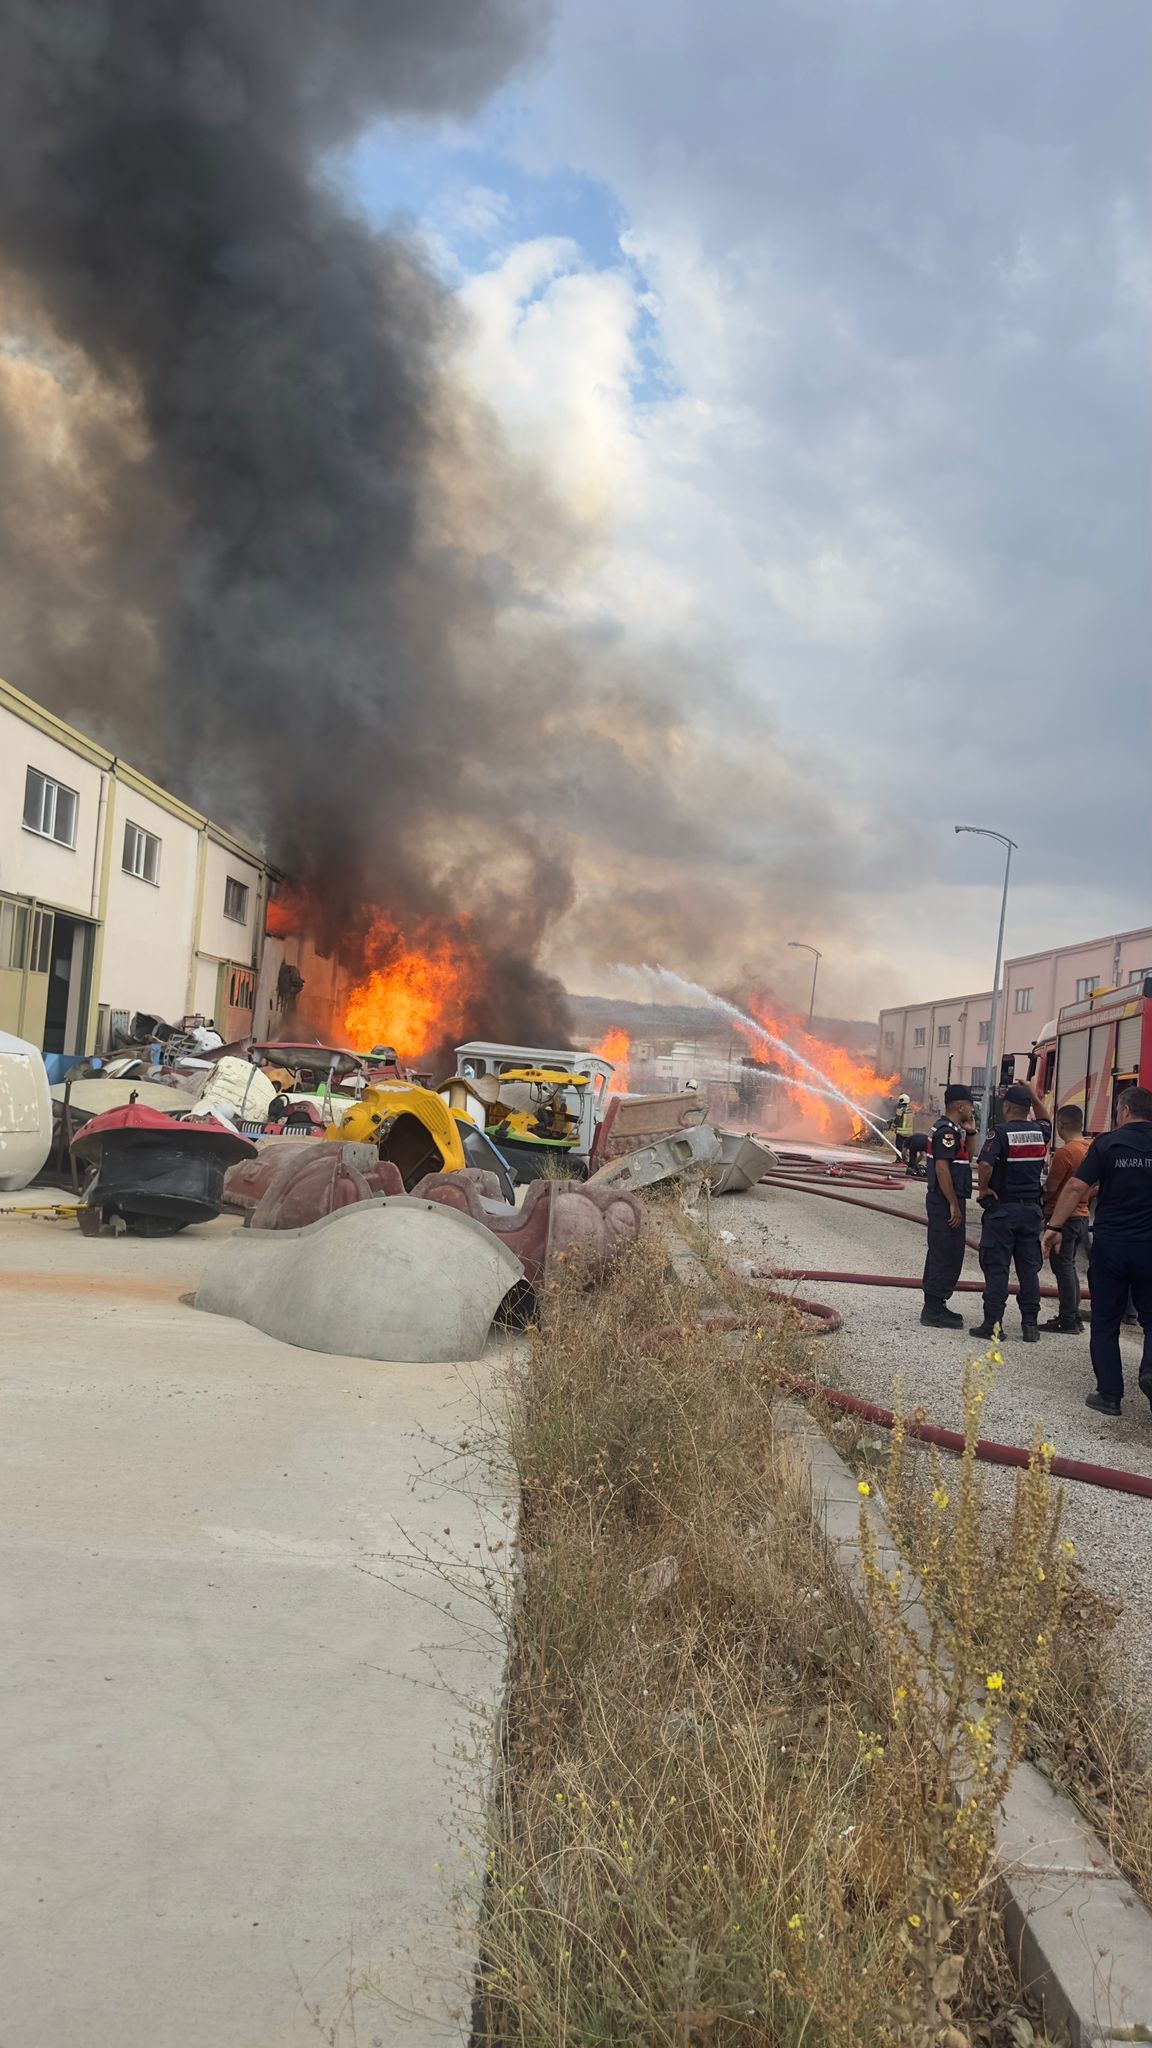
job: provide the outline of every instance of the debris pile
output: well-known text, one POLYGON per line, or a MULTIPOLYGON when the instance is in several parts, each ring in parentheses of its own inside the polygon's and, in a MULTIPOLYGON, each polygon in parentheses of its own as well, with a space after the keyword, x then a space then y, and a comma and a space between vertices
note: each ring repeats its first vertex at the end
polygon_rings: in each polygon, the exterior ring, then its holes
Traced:
POLYGON ((317 1042, 275 1041, 174 1049, 156 1037, 146 1061, 137 1053, 79 1063, 56 1092, 71 1169, 95 1168, 79 1209, 81 1228, 156 1235, 231 1212, 245 1227, 214 1253, 197 1294, 198 1307, 239 1316, 282 1340, 330 1352, 414 1361, 478 1356, 498 1308, 526 1313, 564 1268, 592 1288, 646 1232, 648 1219, 641 1191, 681 1180, 722 1193, 747 1186, 776 1162, 767 1145, 711 1126, 696 1093, 638 1096, 613 1091, 613 1068, 600 1054, 474 1042, 457 1049, 456 1071, 433 1088, 405 1073, 391 1045, 363 1054, 317 1042))

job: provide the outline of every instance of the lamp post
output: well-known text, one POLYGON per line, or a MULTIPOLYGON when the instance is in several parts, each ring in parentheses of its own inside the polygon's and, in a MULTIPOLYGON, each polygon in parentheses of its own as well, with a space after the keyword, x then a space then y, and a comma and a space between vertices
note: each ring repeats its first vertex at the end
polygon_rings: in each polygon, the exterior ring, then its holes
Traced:
POLYGON ((1008 836, 990 829, 957 824, 953 830, 958 834, 965 833, 993 838, 1005 847, 1006 854, 989 1025, 987 1080, 980 1116, 980 1140, 986 1137, 990 1121, 994 1092, 993 1073, 994 1069, 1005 920, 1012 852, 1019 847, 1008 836))
POLYGON ((806 950, 814 954, 814 965, 812 978, 809 1015, 809 1025, 811 1026, 813 1019, 817 977, 819 965, 822 955, 820 951, 806 942, 791 941, 787 944, 794 949, 806 950))

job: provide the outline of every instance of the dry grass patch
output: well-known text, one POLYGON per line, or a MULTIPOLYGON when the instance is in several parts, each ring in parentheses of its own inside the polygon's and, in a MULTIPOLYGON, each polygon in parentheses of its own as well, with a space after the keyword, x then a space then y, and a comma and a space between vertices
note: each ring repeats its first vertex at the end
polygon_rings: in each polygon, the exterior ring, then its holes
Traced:
POLYGON ((657 1245, 643 1246, 597 1294, 562 1289, 549 1299, 512 1386, 511 1437, 522 1500, 522 1573, 516 1601, 503 1765, 491 1829, 474 2040, 482 2048, 663 2048, 904 2043, 913 2048, 1026 2040, 1000 1941, 988 1868, 995 1804, 1021 1740, 1015 1706, 1046 1653, 1020 1631, 1054 1634, 1064 1585, 1043 1459, 1028 1477, 1023 1532, 1035 1562, 1003 1597, 1004 1646, 995 1668, 966 1626, 942 1625, 927 1654, 906 1621, 907 1581, 885 1579, 873 1558, 870 1616, 857 1612, 813 1527, 793 1451, 773 1426, 779 1383, 805 1370, 794 1317, 773 1314, 732 1339, 698 1329, 691 1293, 670 1279, 657 1245), (685 1335, 652 1345, 646 1331, 683 1322, 685 1335))

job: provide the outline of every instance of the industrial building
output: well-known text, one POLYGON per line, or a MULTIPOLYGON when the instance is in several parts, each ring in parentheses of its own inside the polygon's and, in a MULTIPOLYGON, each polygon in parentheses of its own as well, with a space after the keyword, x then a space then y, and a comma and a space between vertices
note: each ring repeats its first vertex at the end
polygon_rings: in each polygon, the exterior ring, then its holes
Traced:
MULTIPOLYGON (((992 1060, 996 1069, 1004 1052, 1025 1055, 1064 1005, 1083 1000, 1095 990, 1141 981, 1152 972, 1152 926, 1074 944, 1016 956, 1005 961, 992 1060)), ((878 1064, 883 1071, 897 1073, 916 1103, 926 1109, 941 1108, 943 1088, 951 1082, 967 1082, 978 1092, 988 1084, 991 992, 985 992, 886 1009, 880 1014, 878 1064)))
POLYGON ((144 1010, 174 1021, 191 1012, 213 1017, 226 1040, 267 1023, 273 995, 257 988, 264 958, 265 908, 275 871, 260 852, 171 795, 138 771, 7 684, 0 681, 0 1027, 55 1053, 105 1048, 115 1025, 144 1010))

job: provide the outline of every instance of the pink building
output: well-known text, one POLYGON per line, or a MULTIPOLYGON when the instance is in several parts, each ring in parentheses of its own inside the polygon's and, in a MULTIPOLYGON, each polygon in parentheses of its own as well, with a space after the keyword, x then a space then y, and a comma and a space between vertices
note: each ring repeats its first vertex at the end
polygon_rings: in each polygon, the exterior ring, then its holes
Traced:
MULTIPOLYGON (((1025 1056, 1063 1006, 1085 998, 1093 989, 1136 982, 1152 972, 1152 928, 1143 928, 1079 944, 1007 959, 998 1014, 994 1068, 1005 1051, 1025 1056)), ((898 1072, 915 1103, 927 1110, 939 1110, 947 1083, 964 1081, 978 1090, 987 1084, 991 995, 984 993, 884 1010, 879 1019, 878 1064, 882 1072, 898 1072)))

